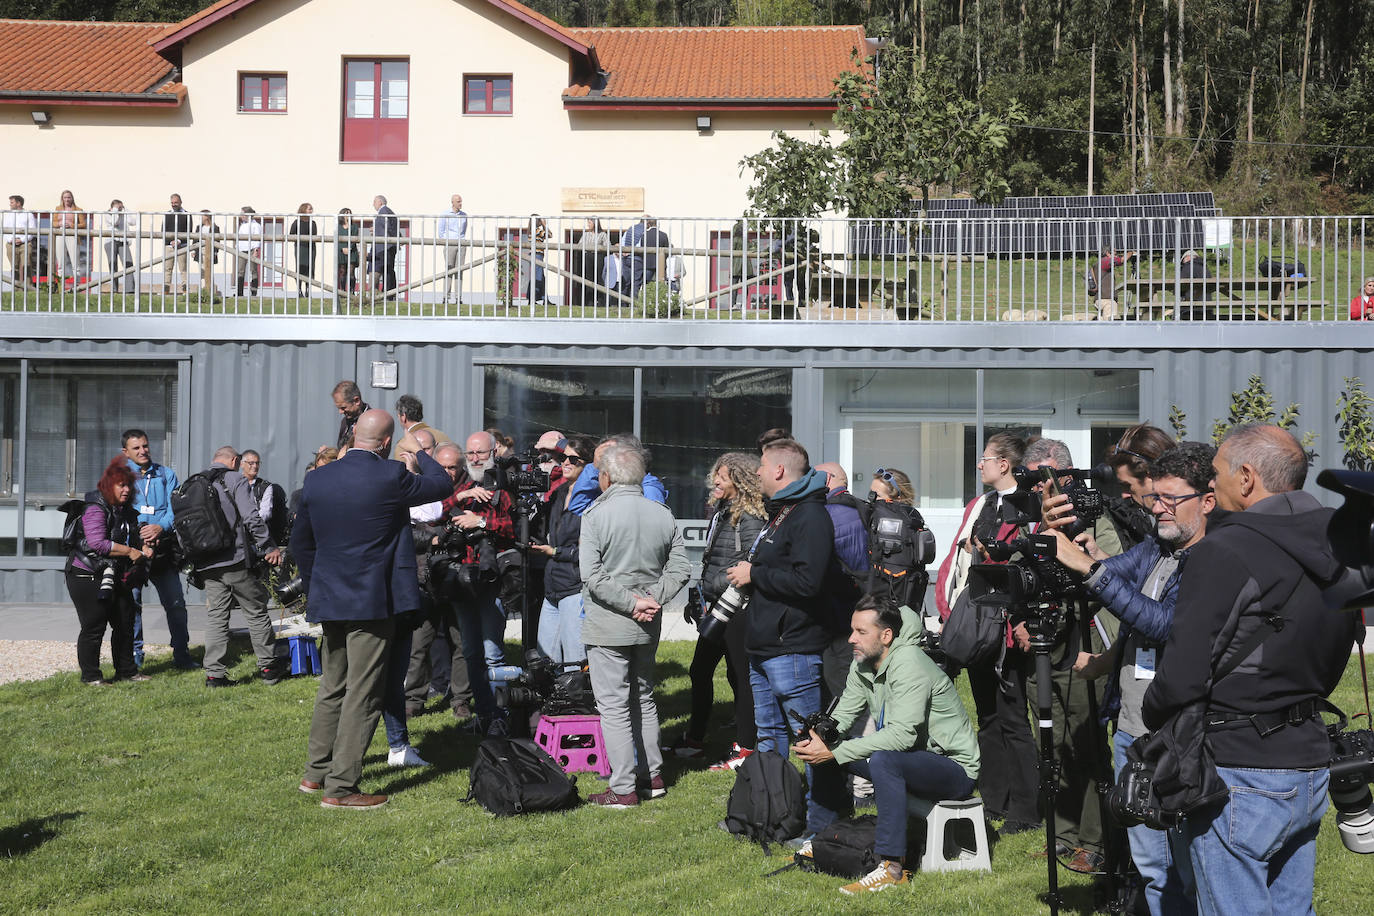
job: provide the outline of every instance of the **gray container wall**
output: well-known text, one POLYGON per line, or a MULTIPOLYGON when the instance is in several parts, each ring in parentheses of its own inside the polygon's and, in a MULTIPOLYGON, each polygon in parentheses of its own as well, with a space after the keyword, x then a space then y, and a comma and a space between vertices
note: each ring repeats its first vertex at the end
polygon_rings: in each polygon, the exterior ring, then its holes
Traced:
MULTIPOLYGON (((1208 439, 1213 419, 1227 414, 1231 392, 1243 387, 1252 373, 1264 377, 1280 409, 1291 400, 1302 404, 1299 430, 1317 433, 1318 467, 1338 466, 1341 458, 1334 417, 1344 378, 1368 371, 1367 349, 1228 351, 1140 349, 879 349, 564 346, 438 343, 272 342, 118 342, 29 340, 0 343, 0 360, 20 356, 60 358, 64 355, 189 356, 189 391, 182 391, 188 427, 183 430, 184 455, 168 456, 182 475, 205 466, 215 448, 225 443, 262 452, 265 476, 290 490, 300 485, 305 465, 316 446, 335 443, 338 421, 329 392, 340 378, 357 378, 370 405, 391 410, 399 394, 414 393, 425 402, 426 420, 458 439, 481 424, 481 362, 664 366, 680 365, 785 366, 794 367, 794 431, 819 460, 835 460, 838 447, 832 436, 823 436, 826 410, 822 382, 824 367, 859 363, 875 367, 1029 369, 1046 371, 1110 367, 1141 369, 1141 416, 1165 427, 1171 404, 1187 413, 1190 438, 1208 439), (372 360, 396 360, 399 380, 396 390, 375 390, 369 385, 372 360)), ((0 558, 0 602, 66 602, 60 569, 21 569, 22 562, 0 558)), ((1327 495, 1309 482, 1309 489, 1325 500, 1327 495)))

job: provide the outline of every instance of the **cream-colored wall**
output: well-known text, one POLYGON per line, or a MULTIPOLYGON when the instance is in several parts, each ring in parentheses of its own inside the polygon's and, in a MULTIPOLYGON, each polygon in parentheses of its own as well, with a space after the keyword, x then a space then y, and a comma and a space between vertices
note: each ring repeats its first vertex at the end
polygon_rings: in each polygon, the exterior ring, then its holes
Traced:
POLYGON ((568 112, 560 95, 567 83, 569 51, 558 42, 479 0, 279 0, 256 5, 190 39, 182 54, 189 103, 176 113, 125 109, 55 109, 52 129, 35 128, 27 110, 0 109, 0 141, 7 152, 6 185, 42 207, 69 186, 84 207, 99 208, 118 195, 130 209, 162 209, 171 190, 180 191, 189 209, 234 210, 246 203, 261 211, 291 211, 306 199, 322 214, 346 206, 365 213, 378 192, 400 213, 439 212, 457 190, 471 214, 557 213, 565 186, 643 186, 647 210, 660 215, 731 215, 747 206, 738 160, 769 145, 775 128, 810 137, 816 114, 712 113, 714 131, 698 135, 695 112, 568 112), (343 57, 390 57, 410 58, 409 163, 340 163, 343 57), (510 117, 462 115, 461 76, 465 73, 512 73, 515 111, 510 117), (239 72, 284 70, 288 75, 288 111, 284 114, 241 114, 236 111, 239 72))

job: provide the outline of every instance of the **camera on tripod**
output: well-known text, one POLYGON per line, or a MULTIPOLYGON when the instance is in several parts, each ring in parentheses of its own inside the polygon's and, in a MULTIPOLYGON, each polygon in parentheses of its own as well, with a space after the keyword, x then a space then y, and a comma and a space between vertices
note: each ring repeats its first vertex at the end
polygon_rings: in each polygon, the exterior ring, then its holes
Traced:
POLYGON ((551 484, 551 474, 538 468, 538 459, 535 455, 524 453, 494 458, 495 466, 484 473, 483 484, 485 488, 493 490, 506 490, 515 500, 524 495, 535 494, 541 495, 547 492, 551 484))
POLYGON ((1015 518, 1004 517, 1003 521, 1012 524, 1030 524, 1041 520, 1041 491, 1046 496, 1065 494, 1072 505, 1075 521, 1058 529, 1071 539, 1091 529, 1095 522, 1105 513, 1104 493, 1087 485, 1089 481, 1101 483, 1111 471, 1105 466, 1083 469, 1070 468, 1064 469, 1043 466, 1034 470, 1023 467, 1014 468, 1012 474, 1017 483, 1017 492, 1006 497, 1004 509, 1008 506, 1018 514, 1015 518), (1067 479, 1061 487, 1060 479, 1067 479))
POLYGON ((1037 606, 1058 603, 1078 590, 1082 581, 1071 571, 1058 562, 1056 541, 1051 534, 1034 534, 997 545, 998 551, 988 551, 994 559, 1006 560, 1017 554, 1021 556, 1021 562, 976 564, 970 567, 968 584, 971 600, 980 606, 1004 606, 1009 617, 1025 616, 1028 610, 1037 606))

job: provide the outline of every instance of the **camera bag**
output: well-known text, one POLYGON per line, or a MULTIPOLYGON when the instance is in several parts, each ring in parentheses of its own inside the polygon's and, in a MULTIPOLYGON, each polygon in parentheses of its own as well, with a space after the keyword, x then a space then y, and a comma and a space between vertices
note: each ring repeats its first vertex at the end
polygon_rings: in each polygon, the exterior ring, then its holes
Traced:
POLYGON ((838 820, 815 834, 812 840, 812 855, 809 860, 799 854, 796 858, 799 868, 846 878, 857 878, 872 872, 881 863, 874 850, 876 839, 876 815, 865 815, 855 818, 838 820))
POLYGON ((780 843, 801 835, 805 827, 806 812, 805 795, 801 776, 788 758, 775 751, 759 751, 747 757, 737 770, 736 781, 729 794, 726 817, 721 825, 731 833, 760 843, 767 853, 770 843, 780 843))
POLYGON ((955 600, 940 634, 940 648, 949 659, 963 667, 981 664, 997 659, 1006 648, 1006 618, 1004 609, 993 605, 981 605, 973 601, 969 589, 964 589, 955 600))
POLYGON ((579 800, 575 778, 568 776, 549 754, 530 739, 499 737, 488 737, 479 746, 470 773, 470 787, 465 801, 475 801, 492 814, 504 816, 542 811, 562 810, 574 806, 579 800))
POLYGON ((934 560, 936 546, 934 536, 925 525, 922 516, 915 508, 884 500, 871 503, 868 531, 870 550, 870 570, 865 585, 871 594, 884 588, 899 606, 921 607, 929 580, 926 565, 934 560))
POLYGON ((195 564, 233 552, 237 540, 238 517, 232 525, 225 516, 219 497, 226 468, 218 467, 192 475, 171 494, 170 505, 173 512, 173 528, 185 557, 195 564))

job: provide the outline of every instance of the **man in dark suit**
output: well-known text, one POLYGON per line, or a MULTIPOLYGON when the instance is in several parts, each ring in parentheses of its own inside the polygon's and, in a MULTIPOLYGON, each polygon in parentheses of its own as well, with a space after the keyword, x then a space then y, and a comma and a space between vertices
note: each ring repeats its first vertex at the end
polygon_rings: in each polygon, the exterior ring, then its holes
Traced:
POLYGON ((362 794, 358 788, 363 756, 373 736, 381 710, 389 644, 395 630, 395 616, 419 609, 420 603, 414 551, 409 530, 409 507, 441 500, 453 490, 447 474, 428 454, 420 453, 404 464, 387 460, 395 423, 385 410, 365 410, 353 430, 354 446, 339 460, 318 468, 307 477, 290 543, 308 595, 307 619, 323 626, 321 653, 323 671, 311 725, 307 766, 299 789, 308 793, 323 791, 323 808, 366 809, 386 804, 387 796, 362 794))

